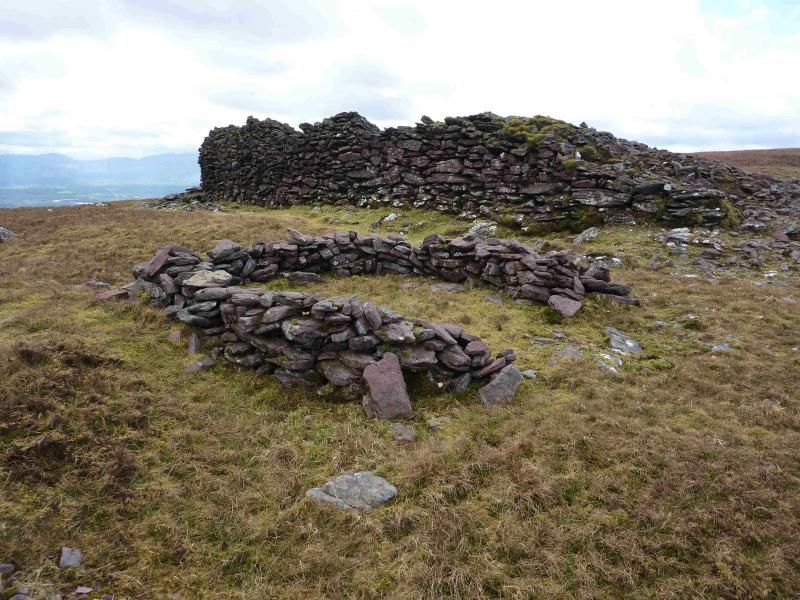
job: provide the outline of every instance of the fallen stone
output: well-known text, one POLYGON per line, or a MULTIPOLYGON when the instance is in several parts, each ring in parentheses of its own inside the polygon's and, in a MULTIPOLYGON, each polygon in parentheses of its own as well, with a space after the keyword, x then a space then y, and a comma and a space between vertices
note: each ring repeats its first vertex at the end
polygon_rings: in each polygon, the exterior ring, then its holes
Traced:
POLYGON ((711 353, 726 353, 732 351, 733 349, 730 343, 725 342, 716 344, 711 347, 711 353))
POLYGON ((583 244, 600 236, 601 230, 597 227, 590 227, 578 235, 573 240, 574 244, 583 244))
POLYGON ((533 380, 536 379, 537 375, 536 371, 532 369, 527 369, 522 371, 521 370, 522 377, 529 380, 533 380))
POLYGON ((581 302, 572 299, 562 295, 554 294, 549 297, 548 302, 549 306, 563 316, 569 318, 575 315, 581 308, 581 302))
POLYGON ((113 289, 98 293, 95 297, 96 300, 102 301, 106 301, 127 299, 129 296, 128 290, 124 289, 113 289))
MULTIPOLYGON (((197 354, 201 351, 203 343, 199 336, 194 332, 192 332, 189 337, 187 345, 187 352, 190 354, 197 354)), ((180 336, 180 332, 177 332, 179 336, 180 336)))
POLYGON ((415 431, 409 427, 400 423, 392 423, 389 428, 394 441, 401 442, 413 442, 416 440, 417 436, 415 431))
POLYGON ((605 331, 608 336, 609 334, 611 348, 624 354, 628 354, 636 356, 642 356, 642 349, 639 343, 629 336, 615 328, 609 327, 605 331))
POLYGON ((204 357, 200 359, 189 364, 185 369, 185 373, 191 374, 207 370, 213 367, 217 363, 214 359, 210 357, 204 357))
POLYGON ((447 417, 443 416, 441 417, 433 417, 429 418, 426 422, 429 428, 435 431, 440 432, 444 430, 444 428, 450 419, 447 417))
POLYGON ((63 546, 61 550, 59 561, 59 568, 62 569, 81 566, 82 558, 82 554, 80 549, 63 546))
POLYGON ((397 493, 397 489, 385 479, 367 471, 363 471, 341 475, 319 487, 308 490, 305 495, 318 503, 345 510, 354 510, 367 511, 377 507, 395 497, 397 493))
POLYGON ((385 353, 378 363, 369 365, 364 369, 363 376, 369 392, 363 398, 363 408, 368 418, 388 419, 409 418, 413 415, 413 411, 406 387, 398 357, 392 353, 385 353))
POLYGON ((481 401, 485 405, 494 405, 512 400, 520 383, 522 382, 522 375, 519 369, 513 363, 502 369, 492 381, 478 391, 478 395, 481 401))
POLYGON ((458 283, 441 283, 439 284, 434 284, 430 286, 431 291, 435 293, 450 293, 465 292, 465 285, 458 283))
POLYGON ((548 366, 554 367, 563 362, 568 361, 581 361, 582 355, 580 347, 571 344, 566 346, 554 354, 552 358, 548 362, 548 366))
POLYGON ((0 227, 0 242, 4 242, 7 241, 17 234, 9 229, 4 227, 0 227))

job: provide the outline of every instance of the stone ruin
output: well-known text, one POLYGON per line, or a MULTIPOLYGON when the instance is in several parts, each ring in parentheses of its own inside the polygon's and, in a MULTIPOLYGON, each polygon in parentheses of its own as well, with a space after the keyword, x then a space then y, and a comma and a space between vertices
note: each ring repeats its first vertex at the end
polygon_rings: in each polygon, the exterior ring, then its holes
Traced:
POLYGON ((485 403, 507 400, 521 380, 512 349, 493 355, 485 343, 458 325, 431 323, 402 316, 357 297, 334 297, 294 291, 271 291, 251 285, 282 275, 297 283, 321 280, 319 273, 332 273, 340 277, 362 274, 397 273, 407 275, 431 275, 453 282, 485 283, 524 303, 544 302, 567 318, 578 312, 588 292, 627 304, 637 304, 629 286, 610 282, 607 270, 597 267, 581 268, 570 252, 551 252, 543 256, 518 241, 468 236, 448 240, 432 234, 417 247, 394 235, 387 238, 342 232, 315 237, 291 229, 286 242, 258 242, 248 247, 223 239, 203 258, 187 248, 171 244, 160 249, 151 260, 133 269, 135 281, 121 288, 101 292, 99 300, 148 297, 152 305, 164 308, 168 316, 199 330, 206 341, 216 343, 227 362, 276 376, 284 385, 360 386, 366 380, 370 393, 364 399, 367 415, 387 417, 408 415, 410 402, 396 397, 403 381, 401 373, 429 372, 449 390, 465 390, 472 382, 490 382, 478 392, 485 403))
POLYGON ((271 119, 249 118, 244 125, 212 129, 199 149, 202 186, 186 194, 186 198, 214 203, 230 200, 274 207, 313 203, 337 203, 361 206, 391 205, 435 209, 471 218, 480 217, 530 229, 581 229, 606 222, 632 222, 649 218, 674 226, 731 223, 746 206, 788 205, 793 197, 800 197, 800 182, 780 182, 765 176, 748 174, 732 166, 699 157, 658 150, 584 126, 577 127, 548 117, 501 117, 487 113, 435 122, 424 116, 416 126, 380 129, 355 112, 348 112, 296 129, 271 119))

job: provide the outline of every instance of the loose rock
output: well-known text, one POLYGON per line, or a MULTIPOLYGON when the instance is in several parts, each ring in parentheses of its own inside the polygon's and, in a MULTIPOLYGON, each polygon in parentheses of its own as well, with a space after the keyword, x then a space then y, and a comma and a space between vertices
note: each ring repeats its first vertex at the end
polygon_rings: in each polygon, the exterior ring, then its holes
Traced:
POLYGON ((400 442, 412 442, 416 441, 417 436, 415 431, 409 427, 400 423, 392 423, 390 426, 390 430, 395 441, 400 442))
POLYGON ((624 354, 628 354, 636 356, 642 356, 642 349, 638 342, 626 334, 615 328, 610 327, 605 330, 610 339, 610 346, 615 350, 624 354))
POLYGON ((63 569, 68 568, 81 566, 82 558, 82 554, 80 549, 63 546, 61 550, 59 561, 59 568, 63 569))
POLYGON ((306 495, 316 502, 334 507, 338 509, 368 511, 379 506, 395 497, 397 493, 397 489, 385 479, 380 477, 369 471, 363 471, 341 475, 319 487, 308 490, 306 495))
POLYGON ((513 363, 502 369, 494 379, 488 384, 479 390, 478 395, 483 404, 488 405, 494 405, 510 401, 514 398, 517 389, 522 380, 522 375, 519 369, 513 363))

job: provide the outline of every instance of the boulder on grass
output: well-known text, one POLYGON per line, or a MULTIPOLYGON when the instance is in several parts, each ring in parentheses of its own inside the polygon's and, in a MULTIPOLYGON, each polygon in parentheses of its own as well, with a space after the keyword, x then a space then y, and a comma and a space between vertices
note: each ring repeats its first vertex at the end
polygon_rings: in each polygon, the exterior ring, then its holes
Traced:
POLYGON ((341 475, 319 487, 310 489, 306 492, 307 496, 318 503, 346 510, 355 510, 368 511, 395 497, 398 491, 391 483, 369 471, 363 471, 341 475))

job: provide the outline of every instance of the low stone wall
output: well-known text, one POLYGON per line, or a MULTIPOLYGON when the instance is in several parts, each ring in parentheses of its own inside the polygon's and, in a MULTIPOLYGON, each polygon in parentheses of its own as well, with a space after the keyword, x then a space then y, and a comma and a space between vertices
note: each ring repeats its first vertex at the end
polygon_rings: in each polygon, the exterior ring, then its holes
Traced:
POLYGON ((483 216, 523 227, 584 227, 608 221, 630 222, 650 217, 675 224, 717 224, 732 216, 732 205, 752 195, 762 201, 789 195, 785 185, 714 161, 658 150, 584 126, 578 127, 547 117, 503 118, 487 113, 435 122, 425 117, 415 127, 378 128, 357 113, 341 113, 314 125, 301 124, 300 131, 274 120, 249 118, 244 125, 214 128, 199 149, 203 196, 209 201, 229 200, 271 206, 315 203, 350 203, 360 206, 388 203, 447 211, 470 217, 483 216))
POLYGON ((154 305, 165 308, 167 315, 202 331, 204 338, 224 345, 223 357, 229 362, 276 375, 283 383, 312 385, 327 382, 337 386, 361 385, 367 366, 380 363, 388 352, 398 357, 400 368, 407 372, 430 371, 450 389, 461 390, 473 382, 492 378, 516 359, 512 349, 493 355, 486 344, 457 325, 431 323, 401 316, 356 297, 332 297, 295 291, 271 291, 250 285, 282 274, 299 283, 316 280, 323 271, 342 277, 364 273, 389 273, 434 275, 452 282, 471 281, 495 287, 524 303, 545 302, 567 317, 576 314, 586 293, 600 293, 624 303, 636 303, 628 286, 608 282, 608 272, 601 269, 580 270, 570 252, 553 252, 543 256, 515 240, 481 239, 473 235, 447 240, 434 234, 416 248, 403 239, 359 235, 349 231, 315 237, 290 229, 289 239, 282 242, 258 242, 248 248, 229 240, 220 241, 205 259, 186 248, 171 244, 160 249, 152 259, 133 268, 136 280, 123 288, 102 292, 98 299, 138 298, 145 293, 154 305))

